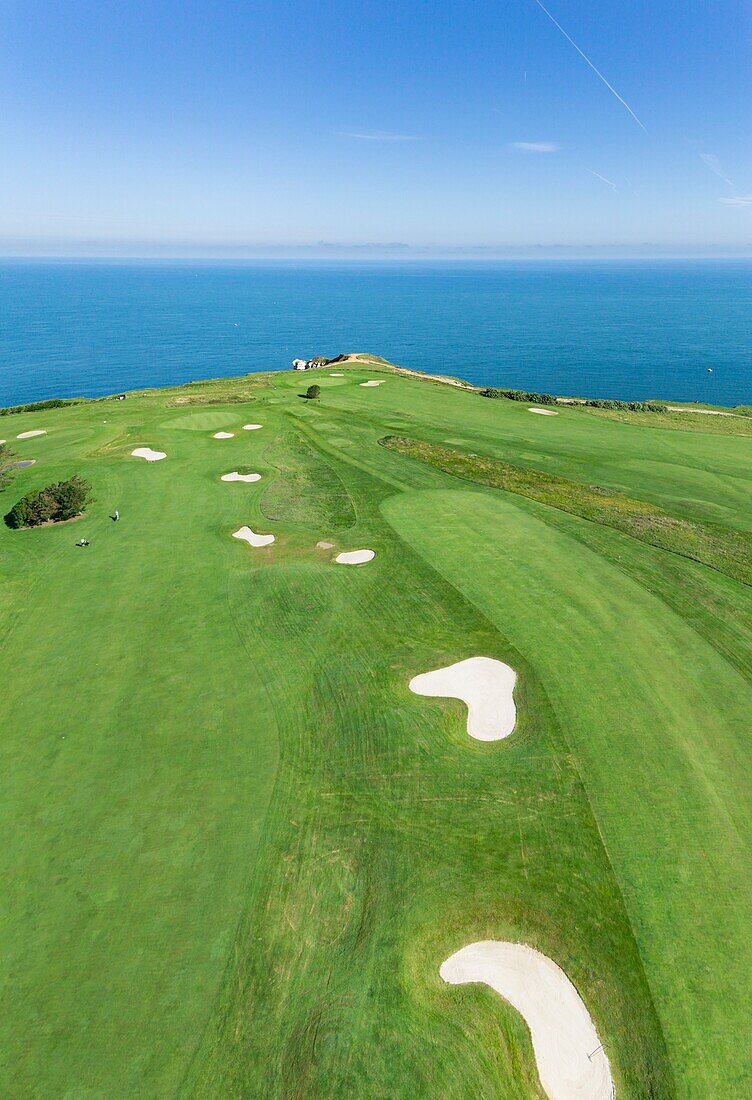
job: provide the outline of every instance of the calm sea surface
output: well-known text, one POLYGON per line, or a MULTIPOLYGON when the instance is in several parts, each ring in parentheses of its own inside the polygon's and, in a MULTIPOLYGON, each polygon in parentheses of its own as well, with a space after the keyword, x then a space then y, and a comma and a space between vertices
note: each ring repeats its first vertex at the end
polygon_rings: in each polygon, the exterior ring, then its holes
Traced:
POLYGON ((731 404, 752 402, 752 263, 746 261, 483 263, 41 263, 0 261, 0 406, 55 396, 95 396, 126 389, 290 367, 291 358, 366 349, 407 367, 456 375, 477 383, 569 394, 634 399, 653 397, 731 404))

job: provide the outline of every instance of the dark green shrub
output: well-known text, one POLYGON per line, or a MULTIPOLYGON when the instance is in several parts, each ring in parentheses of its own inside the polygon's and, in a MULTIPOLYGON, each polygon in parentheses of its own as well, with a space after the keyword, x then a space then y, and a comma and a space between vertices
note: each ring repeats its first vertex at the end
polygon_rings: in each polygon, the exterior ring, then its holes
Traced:
POLYGON ((310 400, 319 398, 320 394, 320 387, 314 383, 313 385, 309 386, 305 394, 306 398, 310 400))
POLYGON ((614 399, 581 399, 575 403, 586 407, 608 409, 642 412, 654 412, 663 413, 667 412, 667 405, 660 403, 647 401, 637 402, 631 402, 614 399))
POLYGON ((27 494, 26 515, 26 526, 36 526, 50 521, 55 517, 56 509, 55 487, 51 486, 44 489, 27 494))
POLYGON ((552 405, 556 404, 556 398, 549 394, 544 394, 533 392, 505 389, 489 388, 480 391, 482 396, 494 399, 504 399, 544 405, 552 405))
POLYGON ((65 407, 82 403, 82 399, 49 399, 15 406, 0 408, 0 416, 12 415, 27 412, 34 412, 65 407))
POLYGON ((74 475, 68 480, 53 484, 38 490, 33 490, 24 495, 4 518, 7 525, 13 528, 32 527, 51 521, 58 522, 74 518, 82 513, 90 500, 91 485, 83 479, 74 475))
POLYGON ((28 494, 22 497, 4 517, 5 523, 12 528, 21 528, 26 526, 27 506, 27 497, 32 495, 28 494))
POLYGON ((85 480, 74 475, 67 481, 63 481, 52 487, 46 492, 52 492, 56 506, 55 519, 64 520, 72 518, 82 513, 89 500, 89 494, 92 486, 85 480))
MULTIPOLYGON (((572 407, 581 406, 595 408, 625 410, 629 411, 666 413, 668 408, 665 404, 654 402, 630 402, 613 399, 574 399, 571 403, 572 407)), ((504 399, 540 405, 554 405, 558 403, 556 397, 550 394, 494 388, 489 387, 481 391, 482 396, 495 399, 504 399)))

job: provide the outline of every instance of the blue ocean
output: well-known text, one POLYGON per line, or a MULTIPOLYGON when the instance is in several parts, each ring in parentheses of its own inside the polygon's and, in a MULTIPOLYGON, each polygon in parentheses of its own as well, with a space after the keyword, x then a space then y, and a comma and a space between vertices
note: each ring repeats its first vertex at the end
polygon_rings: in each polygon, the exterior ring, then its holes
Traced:
POLYGON ((628 399, 659 398, 730 405, 752 402, 752 262, 708 261, 488 262, 0 262, 0 406, 56 396, 96 396, 122 390, 289 367, 293 358, 366 349, 413 369, 452 374, 476 383, 574 395, 628 399))

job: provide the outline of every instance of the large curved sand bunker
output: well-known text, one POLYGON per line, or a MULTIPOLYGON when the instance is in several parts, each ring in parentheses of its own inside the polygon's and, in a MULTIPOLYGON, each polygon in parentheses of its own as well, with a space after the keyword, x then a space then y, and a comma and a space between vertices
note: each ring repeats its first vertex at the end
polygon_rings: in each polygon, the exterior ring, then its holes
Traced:
POLYGON ((409 683, 410 690, 422 696, 458 698, 468 706, 467 731, 470 736, 481 741, 492 741, 505 738, 513 732, 516 721, 516 710, 513 695, 517 675, 511 667, 498 660, 485 657, 473 657, 440 669, 415 676, 409 683))
POLYGON ((614 1094, 609 1062, 588 1011, 577 991, 561 968, 548 957, 526 945, 500 941, 480 941, 462 948, 442 964, 439 975, 450 984, 483 983, 491 987, 521 1014, 529 1028, 541 1084, 550 1100, 609 1100, 614 1094))
POLYGON ((383 384, 384 380, 370 380, 360 383, 360 387, 375 387, 383 384))
POLYGON ((233 438, 235 433, 231 432, 219 431, 214 433, 212 438, 217 439, 228 439, 233 438))
POLYGON ((527 411, 541 415, 550 416, 555 416, 559 413, 555 410, 547 409, 536 407, 529 407, 527 411))
POLYGON ((264 535, 253 532, 249 526, 244 526, 231 534, 234 538, 246 541, 251 546, 255 548, 265 547, 275 541, 275 536, 271 534, 264 535))
POLYGON ((258 473, 253 473, 243 474, 237 471, 222 474, 220 479, 224 482, 239 482, 252 483, 261 479, 261 475, 258 473))
POLYGON ((336 563, 354 565, 363 564, 372 560, 375 556, 375 552, 370 549, 362 549, 354 551, 344 552, 337 555, 335 559, 336 563))
POLYGON ((157 451, 149 447, 138 447, 131 452, 132 456, 142 458, 149 462, 159 461, 164 459, 168 456, 165 452, 157 451))
POLYGON ((22 440, 40 436, 48 433, 46 430, 37 429, 28 431, 18 434, 16 438, 19 440, 22 440))

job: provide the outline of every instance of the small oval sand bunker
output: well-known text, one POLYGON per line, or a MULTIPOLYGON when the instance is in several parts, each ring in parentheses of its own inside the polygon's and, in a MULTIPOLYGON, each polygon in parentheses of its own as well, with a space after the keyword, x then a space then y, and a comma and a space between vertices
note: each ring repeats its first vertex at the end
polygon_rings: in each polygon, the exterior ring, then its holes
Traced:
POLYGON ((529 407, 527 411, 541 415, 550 416, 554 416, 558 415, 558 412, 554 410, 541 408, 537 407, 529 407))
POLYGON ((468 706, 467 731, 470 736, 480 741, 492 741, 505 738, 513 732, 516 721, 516 710, 513 695, 517 675, 511 667, 495 659, 484 657, 473 657, 440 669, 415 676, 409 683, 410 690, 422 696, 458 698, 468 706))
POLYGON ((232 537, 245 541, 251 546, 255 548, 265 547, 275 541, 275 536, 271 534, 264 535, 253 532, 249 526, 244 526, 232 533, 232 537))
POLYGON ((228 439, 233 438, 235 433, 231 432, 220 431, 213 434, 212 438, 217 439, 228 439))
POLYGON ((360 387, 376 387, 383 384, 384 380, 370 380, 360 383, 360 387))
POLYGON ((16 438, 19 440, 22 440, 40 436, 47 434, 46 430, 37 429, 28 431, 18 434, 16 438))
POLYGON ((260 424, 247 424, 242 426, 242 430, 249 431, 261 429, 264 426, 260 424))
POLYGON ((168 456, 165 452, 157 451, 149 447, 138 447, 131 452, 132 456, 142 458, 149 462, 159 461, 164 459, 168 456))
POLYGON ((440 968, 440 976, 450 984, 483 983, 491 987, 521 1014, 529 1028, 541 1084, 550 1100, 609 1100, 614 1094, 609 1062, 588 1011, 576 989, 561 968, 548 957, 526 945, 500 941, 481 941, 466 946, 446 960, 440 968))
POLYGON ((221 480, 224 482, 239 482, 252 483, 261 479, 261 475, 258 473, 251 473, 245 474, 235 471, 221 475, 221 480))
POLYGON ((355 550, 357 551, 342 552, 336 556, 335 561, 340 564, 348 564, 352 565, 363 564, 372 560, 375 556, 375 552, 370 549, 355 550))

